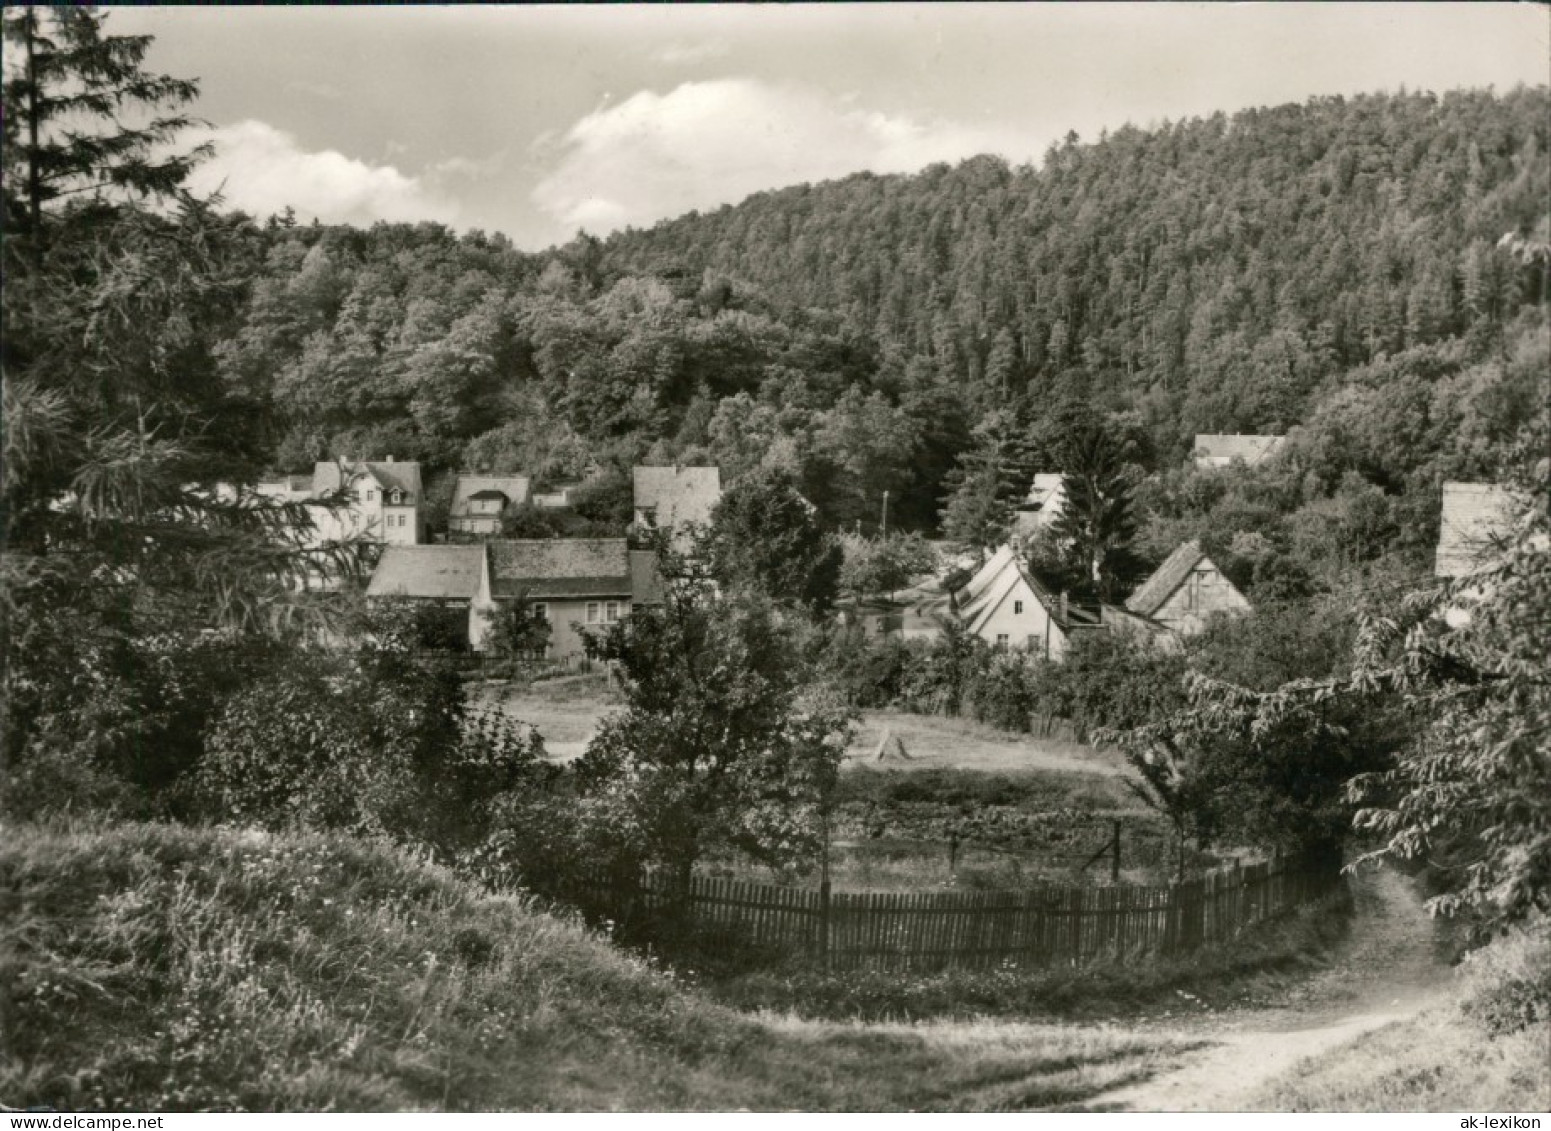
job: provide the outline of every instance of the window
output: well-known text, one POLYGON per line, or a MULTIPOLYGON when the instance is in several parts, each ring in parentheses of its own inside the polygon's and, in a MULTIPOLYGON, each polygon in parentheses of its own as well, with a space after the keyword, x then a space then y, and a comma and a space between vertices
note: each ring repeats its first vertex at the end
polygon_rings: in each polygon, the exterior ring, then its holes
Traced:
POLYGON ((586 623, 593 624, 599 623, 600 619, 601 606, 599 602, 588 602, 586 605, 586 623))
POLYGON ((998 634, 996 638, 996 644, 995 646, 997 650, 1006 650, 1009 642, 1009 634, 998 634))
POLYGON ((619 618, 619 603, 616 601, 610 601, 605 603, 605 623, 615 623, 619 618))
POLYGON ((371 502, 375 501, 375 492, 371 489, 367 489, 365 493, 365 499, 367 502, 371 502))
POLYGON ((1020 600, 1014 602, 1014 614, 1022 614, 1023 610, 1023 602, 1020 600))
POLYGON ((398 526, 401 528, 406 525, 406 520, 407 516, 400 514, 398 517, 398 526))
POLYGON ((533 619, 549 620, 549 609, 547 603, 543 602, 534 602, 531 607, 533 619))
POLYGON ((1203 570, 1193 571, 1185 595, 1185 606, 1187 611, 1193 611, 1199 609, 1201 602, 1201 592, 1203 584, 1211 575, 1211 571, 1203 570))

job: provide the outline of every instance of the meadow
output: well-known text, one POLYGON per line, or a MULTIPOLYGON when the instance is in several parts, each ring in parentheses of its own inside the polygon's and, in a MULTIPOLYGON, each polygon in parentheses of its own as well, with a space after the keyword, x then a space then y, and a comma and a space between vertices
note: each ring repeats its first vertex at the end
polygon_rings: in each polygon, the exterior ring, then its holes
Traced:
MULTIPOLYGON (((1036 770, 1118 777, 1125 773, 1125 762, 1118 753, 1068 741, 1011 734, 970 720, 883 710, 864 711, 847 749, 848 766, 899 769, 966 769, 993 773, 1036 770), (886 735, 900 740, 907 756, 877 759, 886 735)), ((569 674, 525 684, 492 681, 470 685, 472 704, 495 708, 536 729, 543 736, 547 754, 559 762, 579 757, 605 715, 622 707, 601 673, 569 674)))
POLYGON ((638 955, 619 950, 572 919, 545 914, 528 896, 492 894, 399 850, 341 837, 134 825, 53 827, 16 828, 0 848, 0 882, 7 894, 0 976, 7 1028, 0 1089, 8 1104, 74 1111, 327 1110, 929 1110, 986 1111, 1068 1106, 1150 1074, 1200 1041, 1106 1027, 938 1022, 922 1024, 805 1020, 792 1013, 739 1013, 638 955))

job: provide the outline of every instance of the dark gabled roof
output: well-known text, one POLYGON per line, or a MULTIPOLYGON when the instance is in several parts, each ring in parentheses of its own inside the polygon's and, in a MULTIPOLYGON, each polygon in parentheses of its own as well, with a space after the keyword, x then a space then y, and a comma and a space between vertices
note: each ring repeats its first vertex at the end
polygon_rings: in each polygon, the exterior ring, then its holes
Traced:
POLYGON ((1150 617, 1162 606, 1205 556, 1198 543, 1191 541, 1180 545, 1158 568, 1126 601, 1126 608, 1131 612, 1150 617))
POLYGON ((402 597, 451 600, 472 600, 478 592, 484 547, 476 545, 405 546, 391 545, 385 548, 368 585, 367 597, 402 597))
POLYGON ((1515 499, 1511 492, 1494 484, 1459 482, 1445 482, 1442 489, 1442 509, 1439 538, 1435 562, 1435 575, 1443 577, 1459 577, 1475 572, 1502 546, 1513 525, 1515 499))
POLYGON ((412 501, 419 501, 422 493, 420 466, 416 461, 353 461, 344 465, 331 461, 320 461, 315 464, 313 479, 313 494, 319 496, 332 493, 346 486, 358 475, 370 476, 385 491, 397 488, 409 494, 412 501))
POLYGON ((630 597, 633 591, 632 561, 626 539, 551 539, 547 540, 502 540, 489 543, 492 595, 496 597, 526 596, 533 599, 552 597, 630 597))

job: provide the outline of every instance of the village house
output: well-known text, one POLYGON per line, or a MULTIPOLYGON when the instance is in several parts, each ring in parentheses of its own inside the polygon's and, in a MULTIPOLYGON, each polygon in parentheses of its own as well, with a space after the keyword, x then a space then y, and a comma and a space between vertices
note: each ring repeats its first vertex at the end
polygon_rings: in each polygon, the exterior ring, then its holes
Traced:
POLYGON ((1182 638, 1167 625, 1149 616, 1139 614, 1123 606, 1102 603, 1100 607, 1100 624, 1106 631, 1125 638, 1135 644, 1156 648, 1166 652, 1176 652, 1182 649, 1182 638))
POLYGON ((1027 540, 1049 529, 1060 515, 1065 503, 1064 475, 1060 473, 1039 473, 1034 476, 1028 495, 1016 508, 1014 532, 1018 539, 1027 540))
POLYGON ((996 649, 1018 649, 1047 660, 1060 661, 1074 631, 1094 627, 1063 599, 1054 597, 1033 575, 1021 554, 1010 544, 999 548, 959 590, 922 601, 913 608, 918 616, 934 618, 939 625, 955 621, 996 649))
POLYGON ((338 541, 358 537, 391 545, 416 545, 425 541, 420 465, 416 461, 397 462, 390 456, 382 461, 352 461, 343 457, 337 462, 321 461, 315 464, 310 497, 319 498, 344 490, 350 499, 349 508, 333 513, 319 509, 315 516, 317 541, 338 541))
POLYGON ((484 544, 471 640, 474 650, 488 651, 490 622, 496 607, 505 602, 527 601, 532 615, 548 620, 551 632, 544 658, 569 663, 585 655, 581 629, 601 630, 629 616, 633 607, 662 601, 662 583, 653 553, 631 550, 626 539, 495 540, 484 544))
POLYGON ((1237 462, 1247 467, 1254 467, 1274 456, 1285 444, 1285 436, 1226 434, 1196 434, 1193 452, 1194 465, 1199 468, 1218 468, 1227 467, 1237 462))
POLYGON ((578 483, 558 484, 548 491, 532 493, 530 501, 533 506, 543 509, 560 509, 572 507, 576 494, 582 485, 578 483))
POLYGON ((474 603, 479 592, 484 560, 484 546, 467 544, 463 545, 392 545, 385 547, 368 584, 366 596, 369 603, 385 600, 400 600, 443 607, 463 613, 470 641, 476 628, 474 603))
POLYGON ((637 466, 633 470, 633 493, 634 523, 637 533, 656 528, 672 532, 675 545, 682 550, 688 546, 684 536, 689 525, 709 526, 713 511, 721 496, 720 470, 717 466, 699 467, 666 466, 662 467, 637 466))
MULTIPOLYGON (((260 481, 254 485, 254 492, 263 497, 286 503, 296 503, 303 502, 312 497, 313 475, 284 475, 272 479, 260 481)), ((229 485, 223 484, 217 487, 217 497, 234 497, 234 491, 229 485)))
POLYGON ((1194 540, 1179 546, 1126 601, 1125 612, 1183 635, 1193 635, 1202 631, 1213 614, 1236 615, 1253 611, 1250 602, 1216 566, 1194 540))
MULTIPOLYGON (((1510 491, 1493 483, 1447 482, 1443 484, 1439 539, 1435 554, 1435 576, 1449 579, 1467 578, 1481 571, 1509 547, 1516 519, 1524 503, 1510 491)), ((1443 610, 1443 618, 1451 627, 1458 628, 1472 620, 1467 605, 1487 592, 1486 586, 1471 584, 1460 595, 1465 602, 1453 601, 1443 610)))
POLYGON ((1517 508, 1514 495, 1505 488, 1494 484, 1465 482, 1445 482, 1442 487, 1442 506, 1439 537, 1435 555, 1435 575, 1444 578, 1457 578, 1474 573, 1505 548, 1517 508))
POLYGON ((449 533, 456 535, 495 535, 501 532, 502 519, 509 509, 526 505, 530 500, 530 480, 527 476, 462 473, 456 477, 448 518, 449 533))

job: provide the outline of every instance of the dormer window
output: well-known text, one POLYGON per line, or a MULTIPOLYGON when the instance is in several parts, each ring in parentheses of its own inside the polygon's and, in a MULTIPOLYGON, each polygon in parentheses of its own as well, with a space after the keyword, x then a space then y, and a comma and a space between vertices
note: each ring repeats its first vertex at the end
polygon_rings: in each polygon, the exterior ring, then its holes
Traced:
POLYGON ((403 498, 403 492, 398 489, 394 489, 391 493, 390 500, 393 505, 401 505, 403 498))

